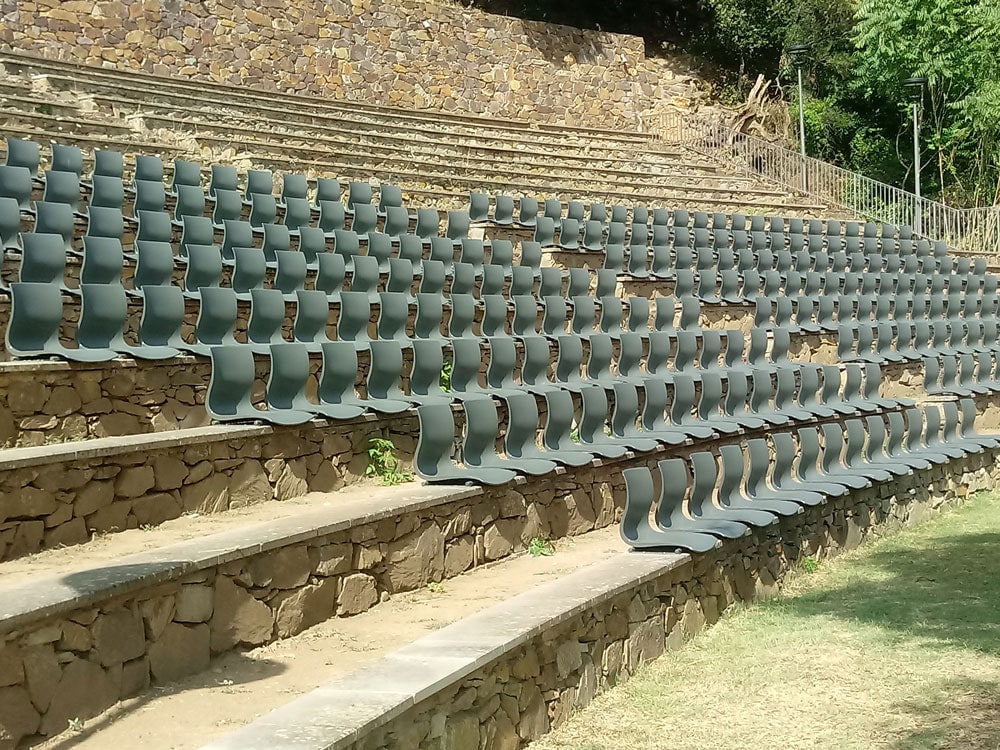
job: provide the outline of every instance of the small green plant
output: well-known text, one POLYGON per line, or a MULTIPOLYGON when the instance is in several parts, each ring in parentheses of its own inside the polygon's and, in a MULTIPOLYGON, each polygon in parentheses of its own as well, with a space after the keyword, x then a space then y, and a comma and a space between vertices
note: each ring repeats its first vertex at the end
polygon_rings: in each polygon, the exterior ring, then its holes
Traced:
POLYGON ((818 570, 819 566, 819 562, 817 559, 810 557, 806 557, 802 563, 802 568, 805 573, 810 574, 814 573, 818 570))
POLYGON ((76 717, 68 719, 68 730, 74 732, 81 732, 84 727, 84 723, 82 719, 76 717))
POLYGON ((395 447, 392 441, 384 438, 374 437, 369 439, 368 458, 368 464, 364 475, 378 478, 381 484, 391 486, 411 481, 413 477, 412 473, 400 471, 398 459, 395 455, 395 447))
POLYGON ((453 364, 452 360, 445 360, 443 363, 439 379, 439 387, 444 392, 451 392, 451 377, 453 368, 453 364))
POLYGON ((570 432, 570 438, 572 442, 578 444, 582 442, 580 437, 578 428, 574 427, 570 432))
POLYGON ((427 588, 430 593, 438 595, 446 593, 445 586, 441 583, 432 581, 427 584, 427 588))
POLYGON ((552 541, 541 537, 536 537, 529 542, 528 551, 530 555, 534 557, 549 556, 553 555, 555 551, 555 547, 552 541))

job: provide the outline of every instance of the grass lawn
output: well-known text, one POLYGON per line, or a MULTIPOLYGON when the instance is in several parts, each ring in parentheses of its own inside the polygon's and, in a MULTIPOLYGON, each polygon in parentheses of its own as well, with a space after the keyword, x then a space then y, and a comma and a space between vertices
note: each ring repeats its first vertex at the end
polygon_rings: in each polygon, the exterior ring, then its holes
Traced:
POLYGON ((1000 494, 973 498, 966 506, 794 576, 779 599, 732 610, 722 621, 677 652, 666 654, 631 680, 601 696, 556 731, 531 745, 531 750, 744 750, 752 748, 863 750, 868 748, 985 750, 1000 748, 1000 494))

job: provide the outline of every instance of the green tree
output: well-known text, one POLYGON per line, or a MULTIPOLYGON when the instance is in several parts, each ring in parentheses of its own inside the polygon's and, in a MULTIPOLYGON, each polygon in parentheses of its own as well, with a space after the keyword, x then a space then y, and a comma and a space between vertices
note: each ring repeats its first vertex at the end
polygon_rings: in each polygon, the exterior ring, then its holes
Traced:
POLYGON ((1000 11, 993 0, 861 0, 857 6, 855 39, 857 50, 856 84, 868 100, 900 103, 901 117, 907 99, 900 82, 909 76, 922 75, 928 78, 923 127, 933 155, 937 187, 942 198, 968 202, 993 202, 997 197, 997 100, 1000 69, 996 54, 1000 40, 1000 11))

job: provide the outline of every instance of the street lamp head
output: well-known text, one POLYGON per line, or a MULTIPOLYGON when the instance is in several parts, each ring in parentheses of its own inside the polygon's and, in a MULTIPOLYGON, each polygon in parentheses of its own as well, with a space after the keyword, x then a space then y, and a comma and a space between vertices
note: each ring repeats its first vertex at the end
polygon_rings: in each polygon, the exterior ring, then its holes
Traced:
POLYGON ((795 68, 802 68, 808 60, 811 49, 811 45, 806 43, 790 45, 787 51, 795 68))
POLYGON ((927 78, 923 76, 916 76, 905 79, 902 84, 907 91, 910 97, 911 102, 918 103, 922 102, 924 88, 927 83, 927 78))

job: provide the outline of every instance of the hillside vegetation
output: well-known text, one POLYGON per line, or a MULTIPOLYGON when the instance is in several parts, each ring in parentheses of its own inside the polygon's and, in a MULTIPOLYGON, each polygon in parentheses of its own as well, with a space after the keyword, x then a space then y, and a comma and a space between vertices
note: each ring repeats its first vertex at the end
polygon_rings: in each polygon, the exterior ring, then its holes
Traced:
POLYGON ((515 14, 521 17, 642 35, 651 54, 676 50, 699 55, 723 97, 739 101, 759 74, 774 81, 772 92, 796 109, 794 70, 784 52, 790 44, 807 43, 813 47, 806 71, 806 131, 810 154, 910 190, 913 183, 912 130, 908 98, 901 81, 917 74, 929 78, 921 119, 923 194, 960 207, 1000 204, 1000 18, 1000 4, 993 0, 653 0, 647 4, 616 0, 470 0, 484 9, 515 14))

